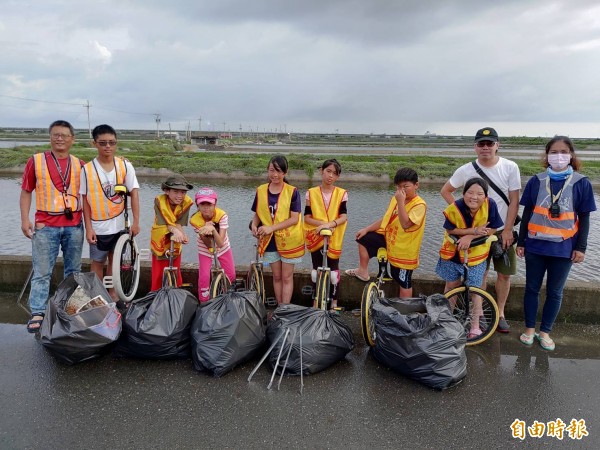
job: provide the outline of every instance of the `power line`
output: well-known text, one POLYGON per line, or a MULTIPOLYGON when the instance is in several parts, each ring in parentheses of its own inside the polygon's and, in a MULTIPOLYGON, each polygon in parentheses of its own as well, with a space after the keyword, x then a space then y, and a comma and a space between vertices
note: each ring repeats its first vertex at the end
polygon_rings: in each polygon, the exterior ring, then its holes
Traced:
POLYGON ((36 102, 45 103, 60 104, 64 105, 81 106, 85 106, 85 104, 81 103, 72 103, 62 102, 43 100, 26 98, 22 97, 12 96, 0 94, 0 97, 3 97, 17 99, 36 102))

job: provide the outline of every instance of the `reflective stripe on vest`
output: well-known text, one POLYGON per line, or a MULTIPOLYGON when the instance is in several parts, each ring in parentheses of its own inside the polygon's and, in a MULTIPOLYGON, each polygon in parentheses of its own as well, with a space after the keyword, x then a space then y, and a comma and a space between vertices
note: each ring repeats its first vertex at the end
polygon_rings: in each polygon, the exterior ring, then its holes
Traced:
MULTIPOLYGON (((385 229, 385 235, 388 261, 395 267, 407 270, 415 270, 419 265, 419 257, 420 249, 425 228, 425 215, 421 224, 416 224, 406 230, 403 229, 400 223, 397 210, 397 201, 393 196, 387 210, 382 220, 382 225, 385 229)), ((425 201, 421 197, 417 196, 404 205, 408 213, 417 206, 422 205, 426 207, 425 201)))
MULTIPOLYGON (((331 222, 338 218, 340 207, 346 191, 338 187, 334 187, 328 208, 325 208, 325 204, 320 186, 312 188, 308 190, 311 210, 314 219, 326 222, 331 222)), ((346 222, 332 229, 332 236, 330 236, 327 254, 328 258, 339 259, 342 252, 342 246, 347 223, 346 222)), ((318 228, 305 222, 304 223, 305 239, 307 248, 311 253, 322 248, 324 244, 324 238, 313 231, 318 228)))
MULTIPOLYGON (((102 188, 102 181, 94 160, 84 166, 86 174, 87 186, 87 200, 90 206, 92 220, 97 221, 102 221, 109 220, 120 215, 124 209, 124 203, 121 195, 115 195, 110 198, 102 188)), ((114 163, 116 174, 116 184, 122 184, 125 182, 127 170, 124 160, 119 157, 114 157, 114 163)))
MULTIPOLYGON (((158 225, 156 216, 151 229, 151 238, 150 243, 152 252, 155 256, 160 257, 164 256, 167 250, 170 249, 170 233, 167 226, 175 226, 180 217, 186 213, 193 204, 193 200, 186 195, 181 204, 172 206, 169 202, 166 194, 161 194, 155 198, 155 205, 161 213, 167 224, 163 225, 158 225)), ((180 256, 181 252, 182 244, 174 241, 174 257, 180 256)))
POLYGON ((551 217, 549 210, 552 203, 552 194, 550 190, 548 174, 546 172, 536 175, 539 181, 539 188, 535 206, 531 217, 528 224, 528 238, 537 239, 555 242, 560 242, 574 236, 578 230, 578 223, 576 220, 573 205, 573 185, 578 181, 585 177, 577 172, 573 172, 569 179, 565 182, 557 202, 560 208, 560 212, 559 216, 555 218, 551 217))
POLYGON ((66 191, 65 199, 62 192, 53 184, 46 161, 46 153, 38 153, 33 156, 34 167, 36 179, 36 210, 46 212, 54 215, 63 214, 65 207, 69 207, 74 211, 79 211, 82 209, 81 204, 78 200, 79 196, 79 191, 81 167, 81 161, 73 155, 69 155, 70 161, 70 165, 69 184, 66 191), (69 201, 69 197, 74 197, 74 201, 69 201))
MULTIPOLYGON (((468 266, 474 266, 486 260, 489 253, 491 242, 487 241, 484 243, 468 249, 468 266)), ((455 202, 447 207, 444 212, 447 219, 459 229, 467 229, 466 222, 455 202)), ((441 248, 439 252, 441 258, 445 260, 451 260, 457 252, 457 246, 451 239, 449 233, 445 230, 444 240, 441 248)), ((486 199, 475 215, 472 222, 472 227, 485 226, 489 221, 489 198, 486 199)), ((464 250, 459 252, 460 261, 464 263, 464 250)))
MULTIPOLYGON (((257 199, 256 212, 262 224, 269 226, 286 221, 290 216, 290 207, 292 196, 296 188, 284 182, 284 186, 279 196, 276 209, 275 218, 271 217, 268 201, 268 188, 269 184, 260 185, 257 189, 257 199)), ((278 252, 282 257, 289 258, 301 257, 305 251, 302 214, 299 214, 298 222, 285 229, 274 232, 278 252)), ((258 249, 260 255, 263 255, 273 235, 272 234, 260 240, 258 249)))

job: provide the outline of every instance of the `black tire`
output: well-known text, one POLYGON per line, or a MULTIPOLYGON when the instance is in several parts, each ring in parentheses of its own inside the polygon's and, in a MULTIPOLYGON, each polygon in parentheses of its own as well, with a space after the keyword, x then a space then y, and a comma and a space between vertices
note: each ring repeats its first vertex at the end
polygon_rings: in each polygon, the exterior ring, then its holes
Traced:
POLYGON ((315 307, 318 309, 326 310, 329 297, 330 289, 330 270, 319 270, 318 273, 316 285, 315 303, 315 307))
POLYGON ((130 302, 135 296, 139 283, 140 271, 140 265, 139 250, 137 244, 134 239, 127 234, 122 234, 117 241, 114 249, 112 265, 112 274, 114 289, 121 301, 130 302))
POLYGON ((259 302, 265 304, 266 300, 266 296, 264 286, 264 278, 263 273, 261 268, 255 264, 253 264, 248 272, 247 279, 248 277, 247 284, 249 291, 256 291, 259 302))
POLYGON ((464 327, 467 334, 467 346, 476 345, 485 342, 489 337, 493 335, 497 328, 499 320, 498 308, 493 296, 486 291, 476 287, 469 287, 467 292, 467 286, 460 286, 447 292, 445 296, 450 303, 455 317, 464 327), (482 334, 469 337, 469 333, 474 315, 472 311, 476 311, 474 301, 478 296, 481 300, 481 309, 480 314, 476 314, 479 318, 479 324, 482 334))
POLYGON ((162 287, 177 287, 177 279, 176 274, 174 270, 165 270, 163 274, 162 287))
POLYGON ((216 273, 211 282, 210 289, 210 300, 218 296, 226 293, 229 291, 230 285, 229 279, 227 277, 223 271, 216 273))
POLYGON ((371 347, 375 346, 376 338, 375 322, 372 313, 372 308, 374 304, 379 302, 379 291, 375 282, 371 282, 364 286, 361 301, 361 332, 366 344, 371 347))

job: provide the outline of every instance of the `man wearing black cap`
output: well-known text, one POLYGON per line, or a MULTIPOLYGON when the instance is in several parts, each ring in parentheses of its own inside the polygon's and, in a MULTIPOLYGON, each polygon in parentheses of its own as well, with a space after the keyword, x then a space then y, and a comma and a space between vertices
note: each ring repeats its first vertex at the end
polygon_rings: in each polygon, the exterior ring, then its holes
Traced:
MULTIPOLYGON (((493 258, 494 264, 494 269, 497 273, 496 290, 496 299, 498 304, 500 319, 497 331, 504 333, 509 333, 509 326, 505 319, 504 310, 510 288, 510 275, 516 274, 516 256, 513 244, 513 229, 518 212, 521 183, 519 167, 512 161, 498 156, 499 141, 497 131, 489 126, 477 131, 474 141, 474 149, 477 155, 475 163, 468 163, 458 168, 441 190, 441 194, 448 204, 454 203, 453 192, 464 185, 469 178, 477 177, 484 178, 491 185, 488 194, 496 202, 500 215, 504 222, 504 228, 496 232, 501 238, 503 246, 507 251, 510 264, 506 264, 503 258, 493 258), (492 187, 492 183, 504 194, 504 198, 492 187)), ((488 258, 488 271, 491 258, 491 254, 488 258)), ((486 282, 484 276, 484 289, 486 282)))

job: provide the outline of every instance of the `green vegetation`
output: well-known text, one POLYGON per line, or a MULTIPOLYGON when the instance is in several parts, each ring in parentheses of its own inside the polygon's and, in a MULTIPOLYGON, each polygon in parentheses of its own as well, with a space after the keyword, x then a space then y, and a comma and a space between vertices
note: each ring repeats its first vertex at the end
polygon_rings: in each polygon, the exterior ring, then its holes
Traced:
MULTIPOLYGON (((218 150, 214 151, 183 151, 180 144, 169 141, 158 141, 126 142, 121 141, 118 153, 130 160, 135 167, 140 168, 157 169, 166 168, 175 172, 189 174, 206 174, 212 172, 228 174, 235 172, 242 172, 248 176, 264 176, 271 154, 246 152, 230 153, 218 150)), ((426 155, 334 155, 343 166, 344 174, 387 175, 392 178, 399 166, 408 166, 414 168, 423 179, 441 179, 448 178, 458 166, 472 160, 472 157, 446 157, 426 155)), ((331 156, 321 153, 286 153, 291 170, 299 170, 311 177, 318 172, 321 162, 331 156)), ((0 170, 22 167, 30 156, 36 152, 40 151, 40 147, 25 146, 9 149, 0 149, 0 170)), ((540 162, 536 159, 515 159, 523 176, 530 176, 540 171, 540 162)), ((72 153, 86 161, 93 159, 97 154, 96 150, 82 143, 76 143, 72 149, 72 153)), ((600 161, 584 161, 584 173, 592 179, 600 180, 600 161)))

